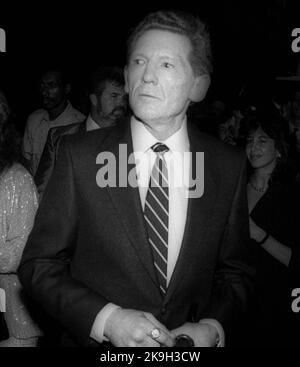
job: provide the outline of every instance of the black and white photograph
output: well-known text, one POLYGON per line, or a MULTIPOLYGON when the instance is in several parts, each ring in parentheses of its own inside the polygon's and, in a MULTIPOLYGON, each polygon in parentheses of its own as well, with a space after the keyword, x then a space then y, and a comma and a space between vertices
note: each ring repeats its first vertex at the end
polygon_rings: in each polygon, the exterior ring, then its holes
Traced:
POLYGON ((3 6, 0 16, 0 346, 8 354, 12 347, 28 347, 47 355, 50 348, 88 348, 96 353, 98 362, 111 365, 166 362, 199 363, 203 347, 232 348, 300 347, 300 20, 297 1, 202 0, 191 3, 161 3, 147 2, 63 4, 44 3, 34 6, 3 6), (141 347, 142 353, 125 347, 141 347))

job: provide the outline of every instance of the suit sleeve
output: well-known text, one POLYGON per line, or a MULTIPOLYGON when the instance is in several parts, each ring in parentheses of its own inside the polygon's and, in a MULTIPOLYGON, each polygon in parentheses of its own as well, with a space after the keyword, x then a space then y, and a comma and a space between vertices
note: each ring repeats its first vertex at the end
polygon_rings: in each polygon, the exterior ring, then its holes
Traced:
POLYGON ((36 172, 34 178, 38 191, 40 198, 40 202, 43 193, 44 193, 46 187, 53 170, 55 163, 57 143, 54 136, 53 137, 55 130, 50 129, 48 134, 46 143, 36 172))
POLYGON ((215 275, 211 306, 207 317, 213 318, 219 321, 225 330, 226 339, 230 338, 234 329, 238 326, 245 332, 241 323, 245 320, 246 314, 254 289, 254 277, 255 273, 253 265, 254 261, 254 256, 250 242, 246 187, 246 160, 240 170, 239 178, 238 178, 230 212, 220 246, 218 269, 215 275))
POLYGON ((63 138, 59 147, 57 163, 46 189, 43 199, 37 213, 34 226, 24 250, 19 270, 19 277, 25 289, 54 319, 58 320, 62 326, 79 344, 88 345, 90 332, 94 321, 98 313, 108 302, 104 297, 92 291, 85 285, 72 278, 70 264, 76 243, 76 237, 78 214, 76 191, 76 186, 74 180, 71 155, 68 149, 67 139, 63 138))
POLYGON ((24 133, 22 145, 22 153, 27 163, 26 165, 32 174, 32 165, 31 167, 33 156, 33 143, 31 125, 32 125, 30 117, 27 120, 24 133))

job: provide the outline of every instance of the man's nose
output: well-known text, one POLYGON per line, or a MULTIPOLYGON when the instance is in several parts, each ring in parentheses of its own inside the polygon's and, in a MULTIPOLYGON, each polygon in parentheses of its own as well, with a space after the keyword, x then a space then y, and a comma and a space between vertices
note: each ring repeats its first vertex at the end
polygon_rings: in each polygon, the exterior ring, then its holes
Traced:
POLYGON ((157 84, 157 77, 155 69, 152 64, 148 64, 145 69, 143 76, 143 81, 146 83, 150 83, 157 84))
POLYGON ((43 97, 45 97, 49 95, 49 89, 45 87, 41 87, 40 92, 43 97))

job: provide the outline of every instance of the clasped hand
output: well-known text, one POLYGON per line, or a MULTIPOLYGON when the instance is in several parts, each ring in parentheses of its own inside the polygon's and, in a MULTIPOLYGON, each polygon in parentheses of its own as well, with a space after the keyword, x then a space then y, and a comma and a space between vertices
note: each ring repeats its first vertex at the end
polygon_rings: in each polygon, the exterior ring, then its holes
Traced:
POLYGON ((180 327, 171 331, 170 331, 151 314, 146 312, 129 309, 121 309, 119 308, 112 312, 105 324, 104 334, 114 346, 121 347, 173 347, 175 344, 175 339, 177 335, 184 334, 189 335, 194 341, 196 347, 207 346, 214 346, 216 329, 212 330, 211 326, 194 323, 186 323, 180 327), (151 336, 152 329, 159 329, 160 333, 159 337, 155 339, 151 336))

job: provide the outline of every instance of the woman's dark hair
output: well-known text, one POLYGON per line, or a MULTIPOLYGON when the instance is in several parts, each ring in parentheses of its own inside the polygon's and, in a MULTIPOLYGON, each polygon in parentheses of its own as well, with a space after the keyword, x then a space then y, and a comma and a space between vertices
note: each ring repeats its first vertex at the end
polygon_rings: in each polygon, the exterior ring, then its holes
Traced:
POLYGON ((280 154, 280 155, 277 159, 277 164, 271 176, 271 183, 290 178, 291 173, 291 166, 288 157, 288 145, 287 141, 288 131, 288 127, 286 123, 279 114, 263 109, 256 109, 255 111, 251 111, 241 120, 240 133, 240 140, 242 145, 246 147, 246 140, 249 135, 250 134, 260 128, 272 139, 275 141, 275 147, 280 154))
POLYGON ((22 161, 21 156, 21 139, 15 128, 13 120, 14 120, 14 115, 10 110, 4 93, 0 89, 0 103, 4 104, 4 108, 6 107, 7 114, 0 115, 0 173, 6 168, 11 166, 13 163, 22 161))

